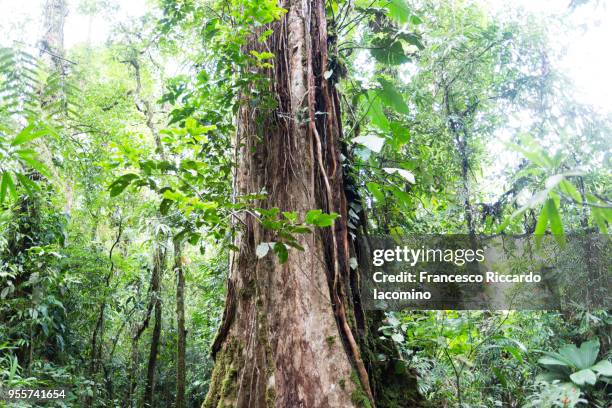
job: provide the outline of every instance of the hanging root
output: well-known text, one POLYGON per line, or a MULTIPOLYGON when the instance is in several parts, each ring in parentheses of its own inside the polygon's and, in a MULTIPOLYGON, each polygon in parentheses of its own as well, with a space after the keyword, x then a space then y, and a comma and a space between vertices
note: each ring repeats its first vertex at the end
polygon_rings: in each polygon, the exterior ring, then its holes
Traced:
MULTIPOLYGON (((340 279, 340 267, 338 257, 339 248, 335 231, 332 231, 332 257, 333 269, 332 298, 335 304, 335 312, 339 327, 348 344, 360 382, 371 403, 372 407, 376 407, 369 381, 369 377, 347 318, 340 279)), ((306 43, 307 64, 308 68, 307 77, 307 92, 309 116, 309 130, 315 142, 316 158, 326 192, 327 209, 329 213, 334 210, 333 205, 334 201, 330 182, 325 168, 321 138, 317 129, 315 115, 316 110, 315 93, 315 83, 313 69, 313 49, 311 25, 312 12, 308 9, 306 32, 309 37, 306 43)), ((327 130, 332 132, 334 128, 333 113, 333 107, 330 103, 329 90, 324 86, 324 98, 326 102, 326 112, 327 130)), ((321 41, 321 35, 325 32, 319 31, 319 42, 322 52, 322 70, 325 70, 327 63, 327 45, 325 40, 321 41)), ((324 24, 324 15, 320 10, 316 10, 316 16, 319 24, 324 24)), ((318 26, 319 30, 326 28, 318 26)), ((334 174, 336 165, 334 161, 334 174)))
MULTIPOLYGON (((341 330, 349 346, 349 350, 353 358, 361 384, 373 407, 375 407, 374 398, 372 392, 368 375, 352 331, 349 325, 344 304, 340 282, 340 266, 338 260, 338 241, 335 232, 332 230, 332 260, 334 267, 334 273, 332 287, 332 298, 335 304, 335 313, 341 330)), ((306 51, 308 67, 308 92, 309 130, 315 142, 316 154, 316 159, 325 187, 327 206, 329 212, 333 211, 333 194, 323 159, 323 150, 320 136, 316 126, 315 113, 315 84, 313 70, 312 51, 311 10, 307 10, 307 26, 305 31, 310 38, 306 42, 306 51)), ((321 12, 317 10, 317 19, 321 24, 321 12)), ((326 49, 327 43, 321 44, 322 49, 326 49)), ((324 53, 323 63, 327 61, 326 54, 324 53)), ((327 107, 327 109, 333 109, 332 105, 327 107)), ((327 117, 334 113, 329 111, 327 117)), ((329 102, 329 94, 325 99, 329 102)), ((330 132, 331 127, 326 126, 330 132)))

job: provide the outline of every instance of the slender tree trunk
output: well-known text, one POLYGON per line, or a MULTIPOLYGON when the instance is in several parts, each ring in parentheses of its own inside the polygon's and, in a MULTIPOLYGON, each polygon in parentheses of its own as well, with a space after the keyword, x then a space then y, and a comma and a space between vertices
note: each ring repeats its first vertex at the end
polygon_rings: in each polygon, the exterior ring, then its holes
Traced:
POLYGON ((155 321, 152 333, 147 368, 147 378, 145 388, 143 406, 147 408, 153 406, 155 386, 156 368, 161 332, 162 316, 161 285, 162 274, 165 263, 166 252, 162 245, 158 243, 158 248, 155 252, 154 268, 152 281, 153 285, 151 295, 153 300, 155 321))
POLYGON ((43 57, 50 61, 56 73, 61 76, 65 74, 64 67, 64 26, 66 17, 68 13, 68 9, 66 0, 46 0, 44 4, 43 15, 43 32, 41 40, 40 49, 43 57))
POLYGON ((138 367, 138 344, 139 338, 134 338, 133 336, 131 344, 131 351, 130 366, 128 386, 127 395, 128 406, 131 408, 135 407, 137 404, 136 390, 137 386, 137 379, 136 379, 138 367))
MULTIPOLYGON (((137 381, 137 376, 139 361, 139 342, 140 338, 149 324, 151 315, 155 305, 156 296, 159 290, 159 280, 157 276, 158 268, 154 267, 151 276, 149 284, 149 301, 143 319, 140 323, 136 323, 132 326, 131 343, 131 359, 127 395, 127 401, 128 399, 130 408, 136 406, 138 399, 136 395, 137 381)), ((138 287, 138 293, 140 293, 140 287, 138 287)))
MULTIPOLYGON (((100 366, 100 362, 102 354, 102 347, 105 317, 105 312, 107 304, 107 298, 108 294, 104 294, 99 307, 99 311, 98 315, 92 336, 91 345, 89 374, 91 379, 98 373, 100 366)), ((109 257, 110 267, 104 281, 106 290, 110 289, 110 283, 115 271, 115 265, 113 261, 113 253, 120 241, 123 231, 123 220, 119 219, 118 230, 117 236, 109 251, 109 257)), ((91 404, 91 399, 88 405, 89 407, 91 404)))
POLYGON ((179 240, 174 240, 174 263, 177 276, 176 303, 177 329, 177 368, 176 391, 176 408, 185 408, 185 389, 186 367, 185 357, 186 343, 185 318, 184 299, 184 290, 185 286, 184 269, 182 255, 182 244, 179 240))
POLYGON ((158 354, 161 331, 162 306, 161 301, 157 301, 155 307, 155 323, 153 328, 150 349, 147 368, 147 380, 145 388, 144 403, 144 407, 154 407, 154 398, 156 375, 156 366, 158 354))
MULTIPOLYGON (((353 245, 349 237, 347 222, 347 208, 340 151, 341 129, 339 101, 334 84, 324 77, 328 67, 328 40, 323 0, 300 1, 286 0, 279 4, 288 11, 280 21, 273 24, 274 33, 263 44, 253 40, 249 50, 274 52, 274 67, 261 72, 270 79, 270 92, 279 105, 273 110, 258 109, 248 102, 242 105, 238 114, 237 146, 239 150, 235 188, 238 194, 251 194, 265 190, 268 197, 256 204, 262 207, 304 213, 315 208, 340 214, 333 227, 298 236, 297 241, 305 250, 289 250, 289 260, 282 264, 271 254, 259 260, 254 252, 259 243, 280 241, 275 233, 266 229, 250 214, 242 214, 235 242, 238 250, 232 254, 225 310, 221 327, 212 348, 216 361, 208 395, 202 407, 374 407, 367 342, 361 341, 358 332, 365 338, 367 329, 363 311, 359 307, 355 272, 349 266, 353 245)), ((398 406, 413 406, 414 399, 407 397, 398 406)), ((405 389, 414 395, 413 383, 405 389)))

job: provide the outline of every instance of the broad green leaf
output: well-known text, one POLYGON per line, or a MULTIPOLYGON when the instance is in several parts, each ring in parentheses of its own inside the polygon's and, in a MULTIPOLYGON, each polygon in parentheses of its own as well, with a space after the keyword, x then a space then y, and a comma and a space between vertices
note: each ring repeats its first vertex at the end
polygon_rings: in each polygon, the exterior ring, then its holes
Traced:
POLYGON ((572 344, 566 345, 559 350, 560 355, 572 362, 573 366, 579 369, 583 369, 590 368, 595 363, 599 350, 600 346, 598 338, 593 340, 583 342, 579 348, 572 344))
POLYGON ((538 363, 545 366, 566 366, 570 367, 574 364, 569 360, 563 356, 556 353, 546 353, 546 355, 538 359, 538 363))
POLYGON ((596 382, 597 378, 595 374, 592 370, 588 369, 584 369, 570 375, 570 379, 576 384, 580 386, 587 384, 594 385, 596 382))
POLYGON ((393 147, 397 149, 410 141, 410 133, 407 127, 400 122, 396 121, 390 122, 391 133, 393 140, 393 147))
POLYGON ((275 242, 273 248, 274 251, 278 257, 281 264, 286 262, 288 259, 288 253, 287 248, 284 243, 279 242, 275 242))
POLYGON ((397 40, 394 35, 393 37, 380 38, 376 38, 371 44, 372 49, 370 51, 373 57, 380 63, 393 66, 401 64, 410 61, 410 58, 407 56, 401 41, 397 40))
POLYGON ((284 217, 290 221, 295 222, 297 221, 298 217, 298 213, 293 211, 289 212, 290 211, 286 211, 282 213, 284 217))
POLYGON ((400 204, 406 208, 411 208, 412 202, 412 200, 409 194, 402 190, 396 187, 395 187, 391 189, 391 190, 394 196, 399 200, 400 204))
POLYGON ((596 372, 600 375, 608 377, 612 377, 612 363, 608 360, 602 360, 590 368, 594 371, 596 372))
POLYGON ((110 196, 113 197, 117 196, 123 192, 129 185, 133 181, 139 178, 139 175, 132 173, 128 173, 123 175, 118 178, 111 184, 109 188, 110 192, 110 196))
POLYGON ((274 58, 274 54, 270 52, 265 51, 263 52, 259 52, 255 50, 251 50, 250 53, 254 56, 260 61, 268 59, 274 58))
POLYGON ((271 29, 264 31, 263 33, 259 35, 258 40, 258 41, 263 42, 265 42, 268 37, 275 32, 271 29))
POLYGON ((379 78, 379 82, 382 87, 382 92, 380 93, 380 97, 383 103, 387 106, 392 108, 399 113, 407 115, 409 112, 408 106, 405 101, 403 96, 397 91, 395 86, 384 78, 379 78))
POLYGON ((411 15, 410 10, 407 4, 404 0, 390 0, 388 4, 389 13, 388 14, 390 18, 402 24, 407 23, 411 15))
POLYGON ((384 201, 384 194, 381 189, 379 184, 374 182, 369 182, 365 184, 367 185, 366 186, 372 195, 377 201, 382 202, 384 201))
POLYGON ((370 105, 368 112, 368 115, 373 125, 386 132, 390 129, 388 120, 384 112, 381 102, 380 98, 377 96, 371 96, 369 101, 370 105))

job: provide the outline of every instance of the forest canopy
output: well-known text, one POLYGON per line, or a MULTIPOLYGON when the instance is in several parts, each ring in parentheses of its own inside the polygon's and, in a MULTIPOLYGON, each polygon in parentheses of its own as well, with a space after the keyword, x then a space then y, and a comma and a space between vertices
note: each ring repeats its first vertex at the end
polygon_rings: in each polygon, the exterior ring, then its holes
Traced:
MULTIPOLYGON (((609 407, 612 402, 612 314, 589 303, 590 295, 610 300, 611 272, 597 267, 595 242, 606 242, 612 216, 612 134, 608 45, 612 19, 608 5, 598 1, 520 2, 449 0, 45 0, 14 2, 0 1, 0 276, 0 406, 115 407, 379 407, 609 407), (376 236, 398 241, 421 234, 475 237, 534 237, 531 253, 545 252, 547 236, 574 271, 562 283, 589 291, 586 302, 545 310, 368 310, 362 297, 360 274, 367 263, 378 266, 401 259, 414 265, 425 247, 385 252, 372 245, 376 236), (61 390, 61 397, 19 397, 15 390, 61 390), (573 237, 600 237, 575 244, 573 237)), ((483 254, 474 248, 451 250, 450 263, 461 265, 483 254)), ((511 248, 512 274, 524 273, 529 262, 511 248)), ((559 278, 549 265, 542 265, 544 284, 559 278)))

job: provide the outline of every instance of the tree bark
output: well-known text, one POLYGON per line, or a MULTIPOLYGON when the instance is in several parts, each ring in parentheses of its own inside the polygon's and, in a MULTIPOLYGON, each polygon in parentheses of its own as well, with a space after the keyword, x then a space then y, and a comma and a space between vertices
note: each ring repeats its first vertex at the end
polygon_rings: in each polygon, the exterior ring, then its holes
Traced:
POLYGON ((158 247, 155 252, 153 275, 152 281, 153 285, 151 293, 154 307, 154 313, 155 321, 151 336, 151 340, 147 368, 147 377, 144 395, 143 406, 147 408, 153 407, 156 375, 156 367, 161 333, 162 315, 161 286, 161 279, 166 257, 166 252, 162 245, 158 243, 158 247))
POLYGON ((57 74, 63 76, 65 72, 64 69, 64 26, 66 17, 68 13, 68 9, 66 0, 46 0, 44 4, 43 15, 44 24, 42 37, 40 46, 40 50, 50 62, 57 74))
MULTIPOLYGON (((105 314, 108 298, 108 293, 105 293, 102 298, 101 302, 99 306, 99 310, 91 341, 89 376, 90 380, 95 381, 94 379, 101 365, 102 351, 104 336, 105 314)), ((115 265, 113 261, 113 253, 116 247, 119 243, 121 239, 123 231, 123 221, 121 218, 119 221, 117 236, 109 251, 109 257, 110 267, 104 281, 104 285, 105 290, 110 290, 110 283, 115 271, 115 265)), ((86 406, 89 407, 93 405, 93 396, 86 398, 86 406)))
MULTIPOLYGON (((374 394, 367 366, 372 367, 371 350, 365 350, 368 324, 360 307, 356 272, 348 266, 354 244, 349 237, 347 222, 348 214, 340 150, 341 130, 339 99, 334 85, 324 74, 328 69, 328 38, 323 0, 300 1, 284 0, 279 4, 289 12, 273 26, 274 32, 263 44, 252 40, 248 50, 269 51, 275 55, 273 68, 259 71, 270 79, 269 92, 277 102, 276 108, 267 110, 245 102, 238 111, 236 192, 241 195, 267 191, 267 197, 255 204, 261 207, 304 213, 315 208, 340 214, 331 228, 317 229, 311 234, 296 237, 303 250, 290 250, 288 261, 282 264, 271 254, 259 260, 254 251, 259 243, 280 241, 275 232, 265 229, 252 213, 242 213, 234 244, 239 249, 232 253, 225 310, 220 330, 212 348, 216 361, 208 395, 202 407, 375 407, 374 394)), ((407 398, 399 406, 413 406, 413 399, 407 398)))
POLYGON ((177 329, 177 370, 176 397, 175 408, 185 408, 185 389, 186 367, 185 357, 186 345, 185 317, 184 300, 184 290, 185 286, 184 269, 182 255, 182 244, 179 240, 174 240, 174 259, 175 269, 177 276, 176 303, 177 329))

